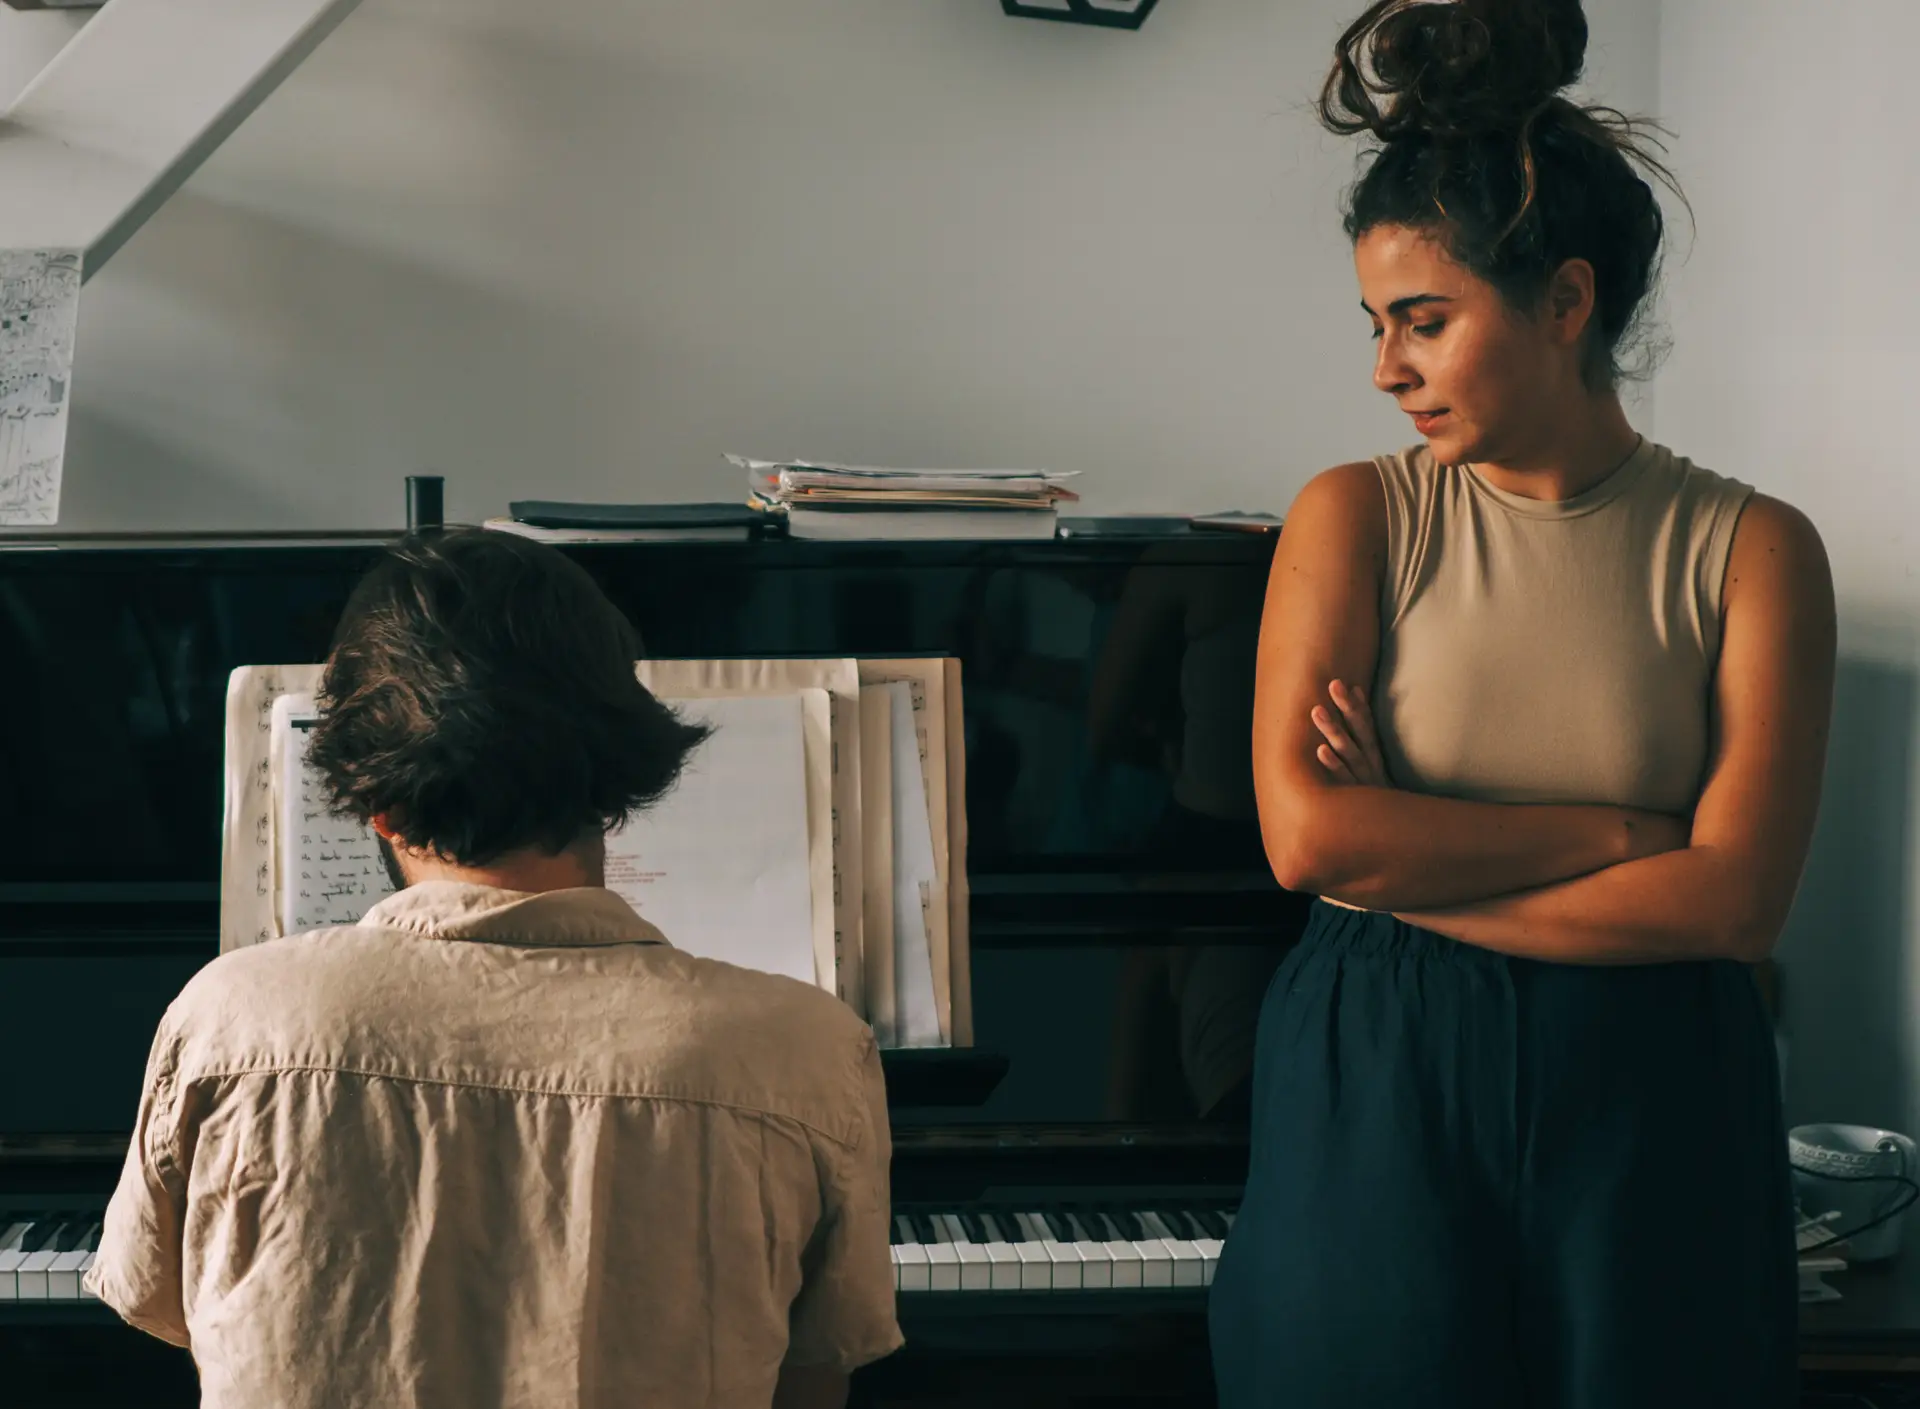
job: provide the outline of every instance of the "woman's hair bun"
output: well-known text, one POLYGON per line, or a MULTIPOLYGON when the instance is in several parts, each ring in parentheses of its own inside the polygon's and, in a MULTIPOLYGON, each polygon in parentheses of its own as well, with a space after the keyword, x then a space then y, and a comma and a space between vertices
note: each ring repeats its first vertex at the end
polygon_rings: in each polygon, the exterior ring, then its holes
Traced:
POLYGON ((1378 0, 1343 33, 1319 103, 1321 119, 1331 129, 1348 135, 1366 131, 1383 141, 1414 134, 1449 140, 1524 129, 1557 94, 1580 77, 1588 40, 1588 25, 1579 0, 1378 0))

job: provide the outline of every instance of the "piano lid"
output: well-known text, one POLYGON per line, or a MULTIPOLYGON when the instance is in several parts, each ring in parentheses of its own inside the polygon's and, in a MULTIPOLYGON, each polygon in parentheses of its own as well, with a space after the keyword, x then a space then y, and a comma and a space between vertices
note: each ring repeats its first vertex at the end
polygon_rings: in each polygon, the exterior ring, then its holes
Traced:
POLYGON ((0 204, 0 248, 84 250, 83 278, 90 278, 355 7, 359 0, 113 0, 67 43, 0 119, 0 190, 31 193, 32 198, 0 204))

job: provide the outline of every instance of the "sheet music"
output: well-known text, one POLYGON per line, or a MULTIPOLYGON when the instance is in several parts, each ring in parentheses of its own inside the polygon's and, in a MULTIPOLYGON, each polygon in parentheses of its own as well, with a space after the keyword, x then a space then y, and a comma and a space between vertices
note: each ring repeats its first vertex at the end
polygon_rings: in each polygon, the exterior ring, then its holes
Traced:
POLYGON ((892 830, 893 836, 895 1021, 892 1044, 901 1047, 944 1046, 937 1000, 929 919, 936 904, 943 905, 926 797, 919 738, 915 730, 912 685, 903 681, 880 686, 891 699, 892 830))
POLYGON ((281 788, 275 800, 280 933, 290 935, 328 926, 356 924, 368 909, 395 890, 380 855, 377 838, 368 825, 329 812, 321 777, 308 761, 307 750, 311 730, 318 717, 311 693, 282 694, 272 702, 271 737, 281 788))
POLYGON ((0 525, 46 525, 57 524, 83 256, 77 251, 0 250, 0 525))
POLYGON ((860 691, 860 815, 863 858, 862 933, 864 943, 863 978, 866 1002, 865 1013, 881 1047, 895 1046, 894 922, 892 787, 892 697, 884 686, 867 686, 860 691))
MULTIPOLYGON (((822 689, 828 694, 827 831, 813 840, 823 850, 831 885, 829 928, 815 934, 816 969, 822 986, 835 992, 864 1018, 868 1016, 864 963, 862 849, 859 713, 860 674, 853 658, 743 658, 675 659, 645 659, 636 663, 636 676, 660 698, 678 701, 704 697, 782 694, 794 690, 822 689)), ((813 751, 809 745, 809 779, 813 783, 813 751)), ((810 824, 818 819, 810 799, 810 824)))
MULTIPOLYGON (((950 940, 950 809, 955 801, 964 807, 964 798, 950 800, 948 770, 951 752, 947 739, 946 692, 948 658, 891 659, 860 659, 859 676, 863 686, 894 682, 906 682, 910 692, 912 728, 924 791, 919 804, 929 817, 937 882, 927 893, 922 922, 927 935, 942 1043, 953 1042, 951 993, 953 957, 950 940)), ((896 779, 895 798, 900 796, 896 779)))
POLYGON ((240 666, 230 674, 226 706, 225 751, 226 756, 220 922, 221 952, 271 940, 281 933, 275 888, 271 729, 273 700, 285 693, 316 690, 324 668, 319 664, 240 666))
POLYGON ((607 836, 607 885, 664 932, 670 942, 691 953, 815 983, 814 898, 809 842, 803 728, 808 696, 823 722, 828 709, 825 690, 804 690, 784 694, 673 701, 686 718, 714 725, 714 732, 693 756, 677 788, 656 805, 607 836))
POLYGON ((974 1043, 971 978, 970 886, 968 876, 968 849, 966 741, 961 660, 949 656, 944 662, 947 828, 943 855, 948 907, 950 1045, 970 1048, 974 1043))

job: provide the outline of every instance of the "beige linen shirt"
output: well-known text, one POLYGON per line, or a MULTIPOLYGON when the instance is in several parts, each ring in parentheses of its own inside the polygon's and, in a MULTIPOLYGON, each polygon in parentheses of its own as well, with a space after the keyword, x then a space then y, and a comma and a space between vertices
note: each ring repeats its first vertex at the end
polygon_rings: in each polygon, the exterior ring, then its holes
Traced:
POLYGON ((888 1243, 890 1138, 881 1070, 870 1029, 823 990, 679 952, 612 892, 595 888, 529 894, 437 881, 393 894, 357 924, 224 954, 190 981, 159 1026, 126 1164, 108 1210, 90 1289, 133 1324, 193 1350, 207 1409, 767 1406, 783 1362, 853 1368, 899 1346, 888 1243))

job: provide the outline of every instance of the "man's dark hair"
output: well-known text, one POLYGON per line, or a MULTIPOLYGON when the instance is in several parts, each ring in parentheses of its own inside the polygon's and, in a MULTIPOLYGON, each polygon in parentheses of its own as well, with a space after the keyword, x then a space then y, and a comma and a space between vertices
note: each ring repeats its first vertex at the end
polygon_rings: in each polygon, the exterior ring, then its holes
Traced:
POLYGON ((655 802, 674 785, 689 754, 710 731, 684 722, 635 678, 638 636, 585 570, 554 548, 503 531, 457 528, 399 539, 358 583, 343 613, 321 687, 310 755, 339 811, 365 821, 380 813, 406 842, 459 865, 484 865, 508 852, 533 846, 551 855, 655 802))

